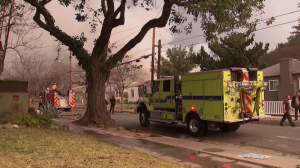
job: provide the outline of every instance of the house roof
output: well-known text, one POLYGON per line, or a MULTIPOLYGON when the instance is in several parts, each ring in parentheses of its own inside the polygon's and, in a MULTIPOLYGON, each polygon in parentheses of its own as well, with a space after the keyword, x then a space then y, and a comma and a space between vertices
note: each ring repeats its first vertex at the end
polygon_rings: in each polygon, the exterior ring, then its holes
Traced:
MULTIPOLYGON (((275 76, 280 76, 280 63, 273 65, 262 70, 264 75, 264 77, 275 76)), ((294 74, 300 73, 300 61, 296 59, 292 59, 292 71, 290 71, 294 74)))
POLYGON ((300 73, 300 61, 295 59, 294 60, 292 63, 293 68, 292 73, 300 73))
POLYGON ((136 83, 132 83, 128 85, 128 88, 134 87, 138 87, 138 86, 143 84, 139 82, 138 82, 134 82, 136 83))
POLYGON ((273 76, 279 76, 280 74, 280 65, 279 63, 274 65, 273 65, 262 70, 263 72, 264 77, 273 76))

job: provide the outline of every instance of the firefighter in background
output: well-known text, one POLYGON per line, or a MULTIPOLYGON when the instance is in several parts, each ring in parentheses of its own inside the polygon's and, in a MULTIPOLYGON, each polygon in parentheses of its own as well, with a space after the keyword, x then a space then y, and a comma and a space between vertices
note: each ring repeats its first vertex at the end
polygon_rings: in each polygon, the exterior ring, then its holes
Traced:
POLYGON ((29 105, 31 108, 32 103, 32 99, 30 95, 29 100, 29 105))
POLYGON ((52 87, 53 90, 56 90, 57 88, 57 86, 55 82, 52 87))
POLYGON ((40 108, 43 104, 43 101, 41 96, 39 96, 39 106, 40 108))

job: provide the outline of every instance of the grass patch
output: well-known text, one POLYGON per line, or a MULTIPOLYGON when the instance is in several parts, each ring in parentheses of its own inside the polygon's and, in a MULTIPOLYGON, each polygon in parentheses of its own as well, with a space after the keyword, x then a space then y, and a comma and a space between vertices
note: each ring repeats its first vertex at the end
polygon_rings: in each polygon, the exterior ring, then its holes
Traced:
POLYGON ((29 129, 18 129, 20 130, 12 129, 9 130, 5 129, 0 129, 1 138, 0 139, 0 168, 9 167, 17 167, 15 168, 24 167, 98 167, 134 167, 171 167, 169 168, 183 167, 167 161, 129 149, 98 140, 95 138, 85 135, 80 135, 60 130, 59 131, 51 130, 29 129))

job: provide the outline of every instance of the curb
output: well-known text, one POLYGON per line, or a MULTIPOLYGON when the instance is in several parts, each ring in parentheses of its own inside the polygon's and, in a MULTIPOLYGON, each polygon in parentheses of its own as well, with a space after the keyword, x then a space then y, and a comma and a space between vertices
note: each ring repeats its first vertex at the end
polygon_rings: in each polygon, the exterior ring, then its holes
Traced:
MULTIPOLYGON (((262 163, 258 163, 254 161, 248 160, 247 159, 232 157, 224 155, 226 154, 221 155, 223 154, 217 154, 212 152, 202 151, 204 150, 200 150, 198 151, 205 154, 209 154, 210 155, 219 157, 228 159, 232 160, 239 161, 252 164, 254 165, 266 167, 271 168, 279 168, 281 167, 277 167, 272 165, 262 163)), ((188 147, 183 147, 170 144, 161 142, 158 142, 154 140, 149 139, 141 138, 142 140, 158 143, 165 145, 166 145, 182 148, 188 149, 194 151, 196 150, 188 147)), ((160 136, 163 137, 165 136, 160 136)))

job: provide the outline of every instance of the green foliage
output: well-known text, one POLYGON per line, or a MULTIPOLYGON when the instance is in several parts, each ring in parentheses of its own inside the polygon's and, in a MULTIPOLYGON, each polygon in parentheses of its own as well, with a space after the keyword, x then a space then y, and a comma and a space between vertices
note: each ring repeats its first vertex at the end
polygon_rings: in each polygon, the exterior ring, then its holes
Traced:
POLYGON ((23 116, 22 116, 11 122, 12 124, 25 125, 27 127, 35 128, 39 127, 42 128, 46 128, 46 129, 50 128, 50 127, 52 123, 52 116, 49 114, 44 114, 40 115, 34 114, 28 114, 23 116))
POLYGON ((9 110, 5 110, 5 111, 0 109, 0 123, 10 123, 14 120, 18 119, 21 115, 22 116, 26 114, 26 111, 24 111, 21 104, 17 103, 12 105, 11 106, 9 110))
POLYGON ((262 57, 266 55, 269 48, 269 43, 263 45, 263 42, 253 44, 254 42, 254 35, 250 30, 245 33, 239 33, 233 32, 229 34, 225 37, 220 39, 221 40, 213 39, 209 44, 209 49, 213 52, 212 56, 205 51, 203 46, 200 51, 194 58, 195 63, 199 64, 202 71, 230 68, 231 67, 255 67, 261 69, 266 67, 263 63, 262 57))
POLYGON ((62 111, 61 110, 57 108, 53 108, 52 111, 52 115, 53 113, 54 118, 58 118, 60 113, 62 113, 62 111))
POLYGON ((161 74, 161 76, 173 76, 180 75, 188 73, 194 68, 196 67, 196 64, 194 64, 192 59, 194 54, 193 53, 193 48, 191 47, 189 51, 185 50, 187 49, 180 46, 179 47, 175 47, 167 50, 167 59, 166 59, 162 57, 161 74))
POLYGON ((52 115, 55 117, 53 118, 58 118, 60 113, 61 113, 63 112, 59 109, 55 107, 54 108, 50 102, 49 102, 44 105, 40 107, 40 111, 44 114, 52 115))
POLYGON ((49 102, 40 107, 40 111, 45 114, 51 114, 53 110, 53 107, 51 103, 49 102))

